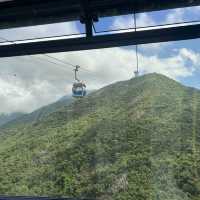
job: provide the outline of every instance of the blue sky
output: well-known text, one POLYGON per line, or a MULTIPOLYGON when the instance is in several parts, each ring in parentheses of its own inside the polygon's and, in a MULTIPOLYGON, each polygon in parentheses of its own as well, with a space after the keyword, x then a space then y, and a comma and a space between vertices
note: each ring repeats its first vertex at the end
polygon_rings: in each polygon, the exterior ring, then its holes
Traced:
MULTIPOLYGON (((0 101, 1 103, 0 112, 8 113, 13 112, 30 112, 40 107, 55 101, 65 95, 71 95, 71 87, 74 80, 73 71, 73 67, 68 65, 64 65, 52 59, 48 58, 44 55, 36 55, 23 57, 3 58, 0 59, 0 101)), ((200 39, 195 40, 181 41, 155 44, 139 45, 139 66, 140 74, 143 74, 155 72, 160 73, 179 81, 186 85, 198 88, 200 88, 200 49, 199 45, 200 39)), ((124 47, 96 50, 74 52, 58 53, 50 55, 66 62, 81 66, 80 74, 80 78, 86 82, 89 90, 96 89, 117 81, 126 80, 133 77, 136 66, 135 46, 124 47)), ((77 22, 73 23, 64 23, 41 26, 21 28, 0 31, 0 37, 2 42, 6 40, 10 41, 30 38, 70 34, 83 32, 83 25, 77 22)), ((200 7, 190 7, 192 8, 170 10, 157 12, 137 14, 137 26, 142 27, 152 25, 156 25, 195 20, 200 19, 200 7)), ((95 26, 97 31, 124 28, 133 28, 134 24, 133 15, 124 16, 109 18, 102 18, 95 26)))

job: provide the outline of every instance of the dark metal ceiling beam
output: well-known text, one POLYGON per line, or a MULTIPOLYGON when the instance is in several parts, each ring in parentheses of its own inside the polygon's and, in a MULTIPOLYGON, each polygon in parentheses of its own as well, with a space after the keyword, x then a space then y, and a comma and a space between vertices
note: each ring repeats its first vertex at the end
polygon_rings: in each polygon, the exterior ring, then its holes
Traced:
MULTIPOLYGON (((22 0, 12 0, 14 1, 4 2, 0 3, 0 27, 1 29, 17 27, 46 24, 51 23, 65 22, 68 21, 79 20, 82 13, 81 12, 82 10, 80 0, 22 0)), ((142 12, 155 11, 159 10, 192 6, 200 5, 200 0, 137 0, 90 0, 87 5, 87 9, 91 13, 96 14, 100 17, 112 16, 133 13, 134 9, 136 13, 142 12)))
POLYGON ((164 42, 200 38, 200 24, 198 25, 192 25, 169 28, 166 28, 150 30, 146 30, 134 32, 105 35, 97 36, 86 38, 64 39, 52 41, 46 41, 34 42, 19 44, 12 44, 4 46, 0 46, 0 57, 8 57, 17 56, 38 54, 47 53, 54 53, 61 52, 74 51, 94 49, 114 47, 142 44, 164 42))

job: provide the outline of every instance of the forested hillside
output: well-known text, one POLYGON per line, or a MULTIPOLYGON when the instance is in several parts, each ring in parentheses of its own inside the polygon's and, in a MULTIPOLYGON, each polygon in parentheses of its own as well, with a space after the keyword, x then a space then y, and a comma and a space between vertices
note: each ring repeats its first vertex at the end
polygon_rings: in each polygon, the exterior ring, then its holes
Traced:
POLYGON ((186 87, 164 76, 156 74, 150 74, 126 81, 113 84, 92 93, 85 98, 76 100, 41 119, 36 123, 16 123, 0 129, 0 194, 8 195, 28 195, 78 197, 88 197, 103 200, 200 200, 200 92, 195 89, 186 87))

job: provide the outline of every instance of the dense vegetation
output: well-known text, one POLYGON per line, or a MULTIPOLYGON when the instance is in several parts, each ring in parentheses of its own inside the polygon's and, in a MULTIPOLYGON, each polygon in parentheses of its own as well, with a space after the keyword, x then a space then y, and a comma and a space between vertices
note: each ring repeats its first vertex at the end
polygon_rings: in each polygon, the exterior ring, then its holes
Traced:
POLYGON ((197 89, 188 88, 164 76, 156 74, 150 74, 127 81, 114 84, 94 92, 84 99, 77 100, 33 123, 14 123, 0 130, 0 194, 19 195, 64 196, 77 197, 91 197, 106 200, 189 200, 196 200, 200 198, 200 93, 197 89))

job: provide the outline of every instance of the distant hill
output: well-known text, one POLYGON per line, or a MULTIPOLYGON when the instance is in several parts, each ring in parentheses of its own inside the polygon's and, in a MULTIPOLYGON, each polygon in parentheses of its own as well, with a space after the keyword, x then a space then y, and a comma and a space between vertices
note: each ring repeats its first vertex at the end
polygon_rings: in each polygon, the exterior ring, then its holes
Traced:
MULTIPOLYGON (((22 195, 85 197, 102 200, 200 200, 200 91, 186 87, 177 82, 159 74, 150 74, 125 81, 116 83, 89 94, 86 98, 76 100, 68 104, 62 105, 55 111, 45 114, 43 118, 37 117, 37 123, 23 123, 19 121, 0 130, 0 194, 5 195, 22 195)), ((26 118, 32 118, 30 113, 26 118)), ((51 110, 51 105, 47 110, 51 110)))
POLYGON ((6 123, 5 122, 3 128, 10 126, 14 126, 15 124, 19 125, 19 124, 23 125, 29 123, 34 124, 32 123, 36 123, 44 118, 50 114, 54 112, 58 109, 62 109, 62 107, 67 105, 71 103, 73 100, 72 96, 70 95, 63 97, 56 102, 40 108, 35 111, 34 111, 31 113, 21 115, 15 118, 14 118, 6 123))
POLYGON ((20 117, 24 115, 23 113, 12 113, 10 114, 0 114, 0 127, 5 124, 16 119, 16 118, 20 117))

